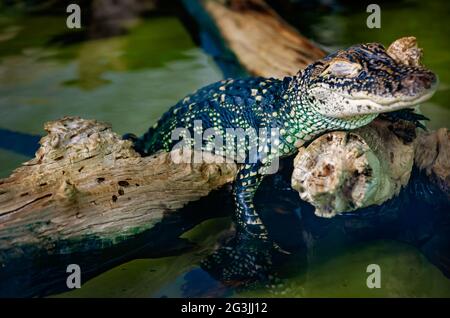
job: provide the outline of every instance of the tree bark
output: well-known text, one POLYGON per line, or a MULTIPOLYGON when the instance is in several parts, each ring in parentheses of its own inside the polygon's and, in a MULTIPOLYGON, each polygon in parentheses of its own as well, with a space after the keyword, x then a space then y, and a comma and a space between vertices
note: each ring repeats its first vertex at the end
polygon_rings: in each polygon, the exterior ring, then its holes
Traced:
MULTIPOLYGON (((97 240, 96 247, 110 246, 151 228, 162 221, 166 215, 175 212, 191 201, 195 201, 232 180, 236 172, 236 165, 232 163, 198 163, 175 163, 190 154, 178 151, 160 153, 150 157, 142 157, 132 149, 131 142, 123 140, 111 130, 110 125, 92 120, 68 117, 61 120, 48 123, 44 126, 48 134, 40 140, 41 146, 34 158, 15 170, 11 176, 0 181, 0 248, 4 257, 7 250, 15 254, 21 254, 22 246, 40 246, 54 253, 62 253, 54 243, 60 241, 72 242, 80 252, 92 245, 75 244, 84 240, 97 240)), ((62 247, 67 253, 68 245, 62 247)))

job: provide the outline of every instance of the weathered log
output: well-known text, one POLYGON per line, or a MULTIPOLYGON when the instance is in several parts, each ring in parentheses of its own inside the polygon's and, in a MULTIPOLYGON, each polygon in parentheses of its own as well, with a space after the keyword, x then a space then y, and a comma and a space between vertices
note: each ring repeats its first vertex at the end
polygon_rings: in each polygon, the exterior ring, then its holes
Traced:
MULTIPOLYGON (((292 177, 292 187, 298 191, 301 198, 314 206, 316 215, 324 217, 332 217, 340 213, 349 212, 372 205, 379 205, 399 194, 400 190, 408 184, 414 162, 418 169, 423 170, 429 177, 429 181, 434 183, 449 197, 450 169, 450 134, 446 128, 442 128, 437 131, 419 134, 413 142, 405 143, 403 139, 398 136, 398 131, 393 131, 387 127, 391 125, 385 121, 377 121, 372 124, 350 132, 333 132, 324 135, 315 140, 305 148, 301 148, 295 159, 294 170, 292 177)), ((404 122, 405 126, 412 125, 404 122)))
MULTIPOLYGON (((0 181, 0 251, 15 249, 20 255, 22 246, 36 245, 42 247, 53 253, 61 253, 53 243, 59 241, 77 241, 93 239, 102 241, 100 246, 110 246, 143 231, 151 228, 163 219, 164 215, 176 211, 191 201, 195 201, 233 179, 236 172, 235 164, 175 163, 183 153, 179 150, 143 158, 133 150, 129 141, 124 141, 112 131, 109 125, 95 121, 68 117, 61 120, 48 123, 44 127, 49 134, 41 139, 41 146, 35 158, 25 163, 9 177, 0 181)), ((78 245, 78 251, 83 251, 83 245, 78 245)))
POLYGON ((423 52, 421 48, 418 47, 416 38, 411 36, 409 37, 404 37, 399 39, 395 41, 388 47, 387 51, 390 56, 398 63, 402 63, 409 66, 420 66, 423 52))
POLYGON ((292 185, 299 193, 301 198, 315 206, 316 215, 324 217, 332 217, 337 214, 352 211, 375 204, 381 204, 399 193, 402 187, 408 183, 414 160, 414 150, 413 143, 405 144, 403 140, 387 128, 388 124, 386 121, 378 121, 373 124, 350 132, 334 132, 326 134, 315 140, 305 148, 300 148, 294 163, 295 168, 292 177, 292 185))
POLYGON ((447 128, 442 128, 436 131, 422 134, 416 139, 415 156, 415 163, 418 168, 425 171, 430 178, 431 181, 438 185, 438 186, 450 199, 450 133, 447 128))

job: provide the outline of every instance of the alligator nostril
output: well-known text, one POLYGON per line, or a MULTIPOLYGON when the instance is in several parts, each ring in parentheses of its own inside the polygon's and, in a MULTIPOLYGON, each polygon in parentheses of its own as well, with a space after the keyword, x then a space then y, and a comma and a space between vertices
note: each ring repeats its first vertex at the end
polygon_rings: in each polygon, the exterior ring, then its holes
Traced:
POLYGON ((402 81, 402 85, 405 87, 410 87, 419 86, 427 89, 431 87, 432 85, 436 80, 436 78, 434 74, 417 73, 413 74, 410 74, 405 77, 402 81))

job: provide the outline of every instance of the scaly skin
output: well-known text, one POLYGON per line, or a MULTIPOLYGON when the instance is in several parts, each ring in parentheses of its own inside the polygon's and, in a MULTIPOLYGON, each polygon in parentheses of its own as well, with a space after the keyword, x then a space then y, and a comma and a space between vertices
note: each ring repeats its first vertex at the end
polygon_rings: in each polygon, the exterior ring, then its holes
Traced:
MULTIPOLYGON (((193 133, 195 120, 201 120, 203 129, 214 128, 218 135, 226 138, 228 128, 256 129, 267 128, 269 133, 262 135, 253 135, 245 147, 249 148, 252 141, 258 144, 269 141, 267 147, 273 151, 267 156, 260 155, 256 158, 246 157, 246 161, 241 164, 234 186, 238 232, 243 237, 254 237, 264 240, 268 240, 268 234, 253 205, 253 197, 266 172, 274 160, 294 153, 301 144, 327 131, 355 129, 371 122, 378 114, 406 108, 423 101, 432 95, 437 84, 437 78, 432 72, 420 67, 412 67, 396 63, 380 44, 357 45, 330 55, 312 64, 295 76, 287 77, 282 80, 257 77, 224 80, 207 86, 188 96, 174 106, 140 139, 130 135, 126 137, 135 141, 135 149, 143 155, 149 155, 159 150, 170 151, 178 141, 171 141, 171 134, 175 128, 184 127, 193 133), (279 128, 279 140, 272 143, 269 136, 271 128, 279 128)), ((235 155, 225 144, 221 149, 215 149, 219 155, 235 155)), ((203 141, 203 149, 211 149, 211 141, 203 141)))

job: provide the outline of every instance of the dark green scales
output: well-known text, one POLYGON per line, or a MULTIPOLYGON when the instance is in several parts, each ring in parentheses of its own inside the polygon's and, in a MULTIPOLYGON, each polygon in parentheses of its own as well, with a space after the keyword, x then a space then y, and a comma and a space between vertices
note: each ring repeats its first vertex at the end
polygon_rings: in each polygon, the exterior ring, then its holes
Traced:
MULTIPOLYGON (((226 140, 227 130, 231 128, 247 130, 254 129, 257 134, 250 134, 242 149, 227 146, 225 141, 222 149, 214 149, 216 154, 233 156, 240 151, 249 152, 249 147, 260 147, 256 156, 247 156, 240 166, 234 185, 234 192, 236 204, 236 220, 239 236, 251 238, 268 239, 268 234, 253 204, 253 197, 258 187, 274 160, 294 153, 301 144, 327 131, 336 130, 348 130, 360 127, 369 123, 380 113, 395 111, 413 106, 429 98, 434 92, 437 85, 437 78, 433 73, 421 67, 413 67, 397 63, 388 54, 381 44, 372 44, 358 45, 334 53, 310 65, 295 76, 281 79, 255 77, 223 80, 200 89, 173 106, 141 139, 129 134, 127 138, 134 140, 135 149, 143 155, 149 155, 161 150, 170 151, 179 140, 172 140, 172 132, 178 128, 184 128, 192 134, 196 131, 195 123, 201 120, 201 129, 213 128, 217 137, 221 136, 226 140), (274 130, 278 132, 280 138, 271 138, 274 130)), ((203 149, 210 150, 213 140, 206 138, 202 142, 203 149)))

